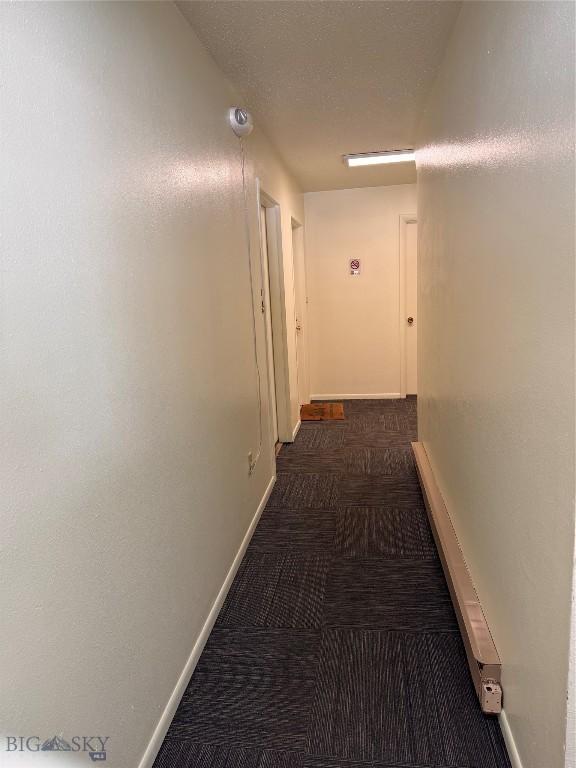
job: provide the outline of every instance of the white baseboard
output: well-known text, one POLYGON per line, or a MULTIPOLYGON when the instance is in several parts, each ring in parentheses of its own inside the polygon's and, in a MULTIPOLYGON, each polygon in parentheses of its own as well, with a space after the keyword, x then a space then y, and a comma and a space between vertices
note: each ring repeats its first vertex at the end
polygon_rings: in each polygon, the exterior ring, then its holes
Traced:
POLYGON ((317 394, 311 395, 311 400, 333 400, 356 399, 397 399, 401 398, 401 393, 370 393, 368 394, 317 394))
POLYGON ((273 489, 276 479, 275 474, 271 479, 224 581, 181 674, 140 761, 139 768, 151 768, 164 739, 179 704, 202 652, 242 560, 257 524, 273 489))
POLYGON ((292 440, 293 441, 295 440, 298 433, 300 429, 301 425, 301 420, 298 420, 298 421, 293 431, 292 440))
POLYGON ((499 723, 504 739, 506 745, 512 768, 523 768, 519 754, 509 723, 505 710, 502 710, 499 716, 499 723))

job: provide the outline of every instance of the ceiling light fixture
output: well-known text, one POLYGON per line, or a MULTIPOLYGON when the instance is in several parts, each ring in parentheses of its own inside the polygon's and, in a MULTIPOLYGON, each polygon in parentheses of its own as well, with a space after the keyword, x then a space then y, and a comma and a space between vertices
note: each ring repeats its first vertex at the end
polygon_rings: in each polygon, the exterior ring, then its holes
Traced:
POLYGON ((415 151, 410 149, 398 150, 344 155, 343 159, 349 167, 388 164, 415 161, 415 151))

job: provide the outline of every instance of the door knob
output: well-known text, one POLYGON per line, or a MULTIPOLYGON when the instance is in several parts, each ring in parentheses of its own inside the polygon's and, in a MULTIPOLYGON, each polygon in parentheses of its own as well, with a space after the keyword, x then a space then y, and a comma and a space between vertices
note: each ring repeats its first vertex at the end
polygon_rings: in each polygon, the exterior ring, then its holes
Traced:
POLYGON ((410 315, 407 319, 408 324, 411 325, 413 324, 414 320, 415 319, 411 316, 410 315))
POLYGON ((296 327, 296 331, 299 332, 301 331, 301 326, 297 324, 296 327))

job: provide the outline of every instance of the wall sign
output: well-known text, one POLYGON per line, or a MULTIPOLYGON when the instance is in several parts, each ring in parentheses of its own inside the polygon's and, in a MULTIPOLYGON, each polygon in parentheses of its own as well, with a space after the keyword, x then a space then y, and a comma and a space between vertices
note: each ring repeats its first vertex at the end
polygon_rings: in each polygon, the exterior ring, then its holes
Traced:
POLYGON ((360 260, 358 259, 351 259, 349 264, 350 266, 350 274, 354 276, 359 275, 360 275, 360 260))

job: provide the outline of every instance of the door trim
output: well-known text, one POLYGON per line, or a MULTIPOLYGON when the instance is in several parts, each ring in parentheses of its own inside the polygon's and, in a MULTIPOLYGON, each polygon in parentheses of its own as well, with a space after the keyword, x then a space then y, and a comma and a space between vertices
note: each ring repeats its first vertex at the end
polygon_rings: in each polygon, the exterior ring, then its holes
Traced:
POLYGON ((417 218, 416 214, 400 214, 399 219, 399 321, 400 375, 400 398, 406 398, 407 364, 406 323, 406 313, 407 263, 406 254, 407 232, 407 225, 417 223, 417 218))
MULTIPOLYGON (((260 179, 256 177, 256 197, 258 217, 258 226, 260 231, 260 208, 264 207, 266 211, 267 241, 272 329, 272 340, 276 394, 276 407, 278 430, 278 438, 280 442, 293 442, 293 431, 291 425, 291 412, 289 378, 289 365, 287 335, 283 248, 282 247, 281 214, 280 205, 262 189, 260 179)), ((262 265, 263 254, 261 246, 261 234, 260 232, 259 249, 260 253, 261 283, 263 274, 262 265)), ((268 402, 270 411, 270 392, 268 392, 268 402)), ((272 430, 269 424, 269 435, 272 430)))

